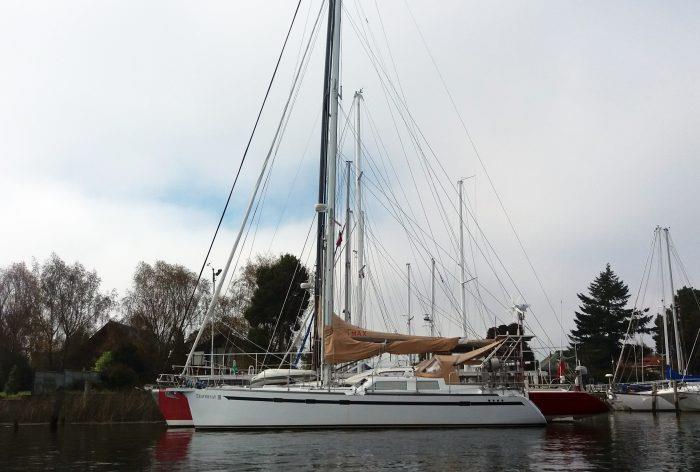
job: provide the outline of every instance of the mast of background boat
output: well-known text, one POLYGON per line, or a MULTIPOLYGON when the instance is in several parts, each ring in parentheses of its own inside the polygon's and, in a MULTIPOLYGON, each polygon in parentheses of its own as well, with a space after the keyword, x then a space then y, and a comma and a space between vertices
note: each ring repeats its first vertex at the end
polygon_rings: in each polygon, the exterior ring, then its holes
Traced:
POLYGON ((435 332, 435 322, 434 324, 435 319, 434 314, 435 316, 435 259, 431 257, 431 308, 429 324, 430 330, 430 336, 434 338, 435 332))
POLYGON ((671 307, 673 320, 675 341, 678 372, 684 372, 684 367, 682 349, 678 323, 678 315, 675 300, 675 295, 672 270, 670 247, 669 236, 669 232, 668 228, 664 228, 667 252, 670 288, 671 292, 671 307))
MULTIPOLYGON (((334 309, 334 262, 336 183, 337 145, 338 106, 339 96, 339 65, 340 41, 341 0, 329 0, 329 8, 333 15, 333 28, 330 85, 329 110, 327 168, 326 172, 327 194, 327 201, 325 210, 326 222, 326 237, 323 290, 323 316, 324 326, 331 326, 334 309)), ((322 361, 322 379, 324 386, 330 386, 331 378, 331 365, 322 361)))
MULTIPOLYGON (((412 333, 411 326, 411 322, 413 318, 411 314, 411 267, 410 263, 406 263, 407 271, 407 327, 409 337, 412 333)), ((413 360, 413 355, 409 353, 409 364, 412 364, 413 360)))
POLYGON ((352 274, 351 269, 351 220, 350 197, 350 190, 351 168, 352 161, 346 161, 346 197, 345 220, 345 297, 344 318, 346 322, 351 323, 351 278, 352 274))
POLYGON ((659 246, 658 245, 659 259, 659 269, 661 285, 662 321, 663 321, 664 346, 665 350, 665 362, 663 375, 666 379, 666 366, 672 367, 672 363, 670 351, 670 347, 668 331, 668 319, 665 304, 665 290, 663 278, 663 254, 661 234, 661 229, 658 225, 655 230, 659 246))
POLYGON ((465 267, 464 244, 463 198, 463 185, 464 179, 458 179, 459 205, 459 212, 460 258, 461 280, 460 286, 461 288, 461 295, 462 321, 463 335, 467 337, 467 318, 466 295, 466 278, 465 267))
MULTIPOLYGON (((215 373, 214 364, 214 344, 215 328, 214 313, 212 310, 211 317, 211 340, 210 344, 211 358, 211 362, 210 369, 212 380, 213 381, 215 373)), ((221 273, 221 268, 217 272, 212 265, 211 267, 212 271, 212 290, 216 285, 216 276, 221 273)))
POLYGON ((363 173, 362 169, 361 136, 361 104, 363 100, 362 90, 355 92, 356 110, 356 150, 355 148, 356 201, 357 233, 357 256, 358 260, 357 269, 357 279, 355 313, 356 311, 355 324, 360 327, 364 327, 363 281, 364 277, 364 216, 362 193, 362 181, 363 173))
MULTIPOLYGON (((319 164, 318 210, 326 204, 326 174, 328 143, 328 132, 330 85, 331 50, 334 14, 329 6, 327 29, 322 110, 321 134, 319 164)), ((314 302, 313 333, 311 345, 312 349, 312 365, 314 370, 319 369, 321 362, 322 340, 322 308, 321 304, 323 281, 323 262, 325 230, 325 214, 319 210, 317 218, 316 253, 314 285, 314 302)))

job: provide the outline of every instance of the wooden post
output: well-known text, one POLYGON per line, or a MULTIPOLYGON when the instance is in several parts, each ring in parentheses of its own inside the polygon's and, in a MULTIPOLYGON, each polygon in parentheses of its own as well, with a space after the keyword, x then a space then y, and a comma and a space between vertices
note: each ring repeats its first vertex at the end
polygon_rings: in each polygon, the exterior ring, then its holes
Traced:
POLYGON ((673 387, 674 399, 674 405, 676 413, 677 415, 680 411, 679 407, 679 403, 677 387, 677 381, 673 380, 672 383, 673 387))
POLYGON ((658 387, 656 383, 652 383, 652 413, 656 415, 657 407, 657 389, 658 387))

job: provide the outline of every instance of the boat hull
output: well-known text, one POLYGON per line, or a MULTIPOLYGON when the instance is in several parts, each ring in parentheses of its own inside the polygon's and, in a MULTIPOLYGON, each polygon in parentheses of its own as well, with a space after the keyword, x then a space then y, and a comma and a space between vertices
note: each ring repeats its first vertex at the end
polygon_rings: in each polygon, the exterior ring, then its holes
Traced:
POLYGON ((675 411, 672 391, 670 394, 658 392, 655 396, 650 392, 636 392, 634 393, 615 393, 611 399, 617 410, 636 411, 675 411), (654 407, 654 396, 656 399, 656 404, 654 407))
POLYGON ((606 403, 598 398, 586 392, 581 391, 551 390, 529 390, 528 395, 529 399, 537 406, 545 417, 549 420, 558 418, 571 417, 575 418, 607 413, 609 409, 606 403))
POLYGON ((679 409, 682 411, 693 411, 695 412, 700 411, 700 392, 696 391, 680 391, 679 394, 679 409))
POLYGON ((177 388, 160 388, 152 390, 152 394, 161 413, 169 427, 193 427, 194 423, 188 401, 183 389, 177 388))
MULTIPOLYGON (((700 411, 700 391, 695 387, 680 386, 677 390, 678 404, 679 411, 695 412, 700 411)), ((668 398, 673 405, 674 403, 674 392, 672 388, 667 388, 659 390, 659 395, 663 395, 668 398)))
POLYGON ((186 392, 195 425, 198 429, 270 429, 327 428, 444 427, 542 425, 546 423, 544 416, 527 398, 517 395, 471 394, 356 394, 319 390, 292 390, 242 389, 203 389, 186 392))

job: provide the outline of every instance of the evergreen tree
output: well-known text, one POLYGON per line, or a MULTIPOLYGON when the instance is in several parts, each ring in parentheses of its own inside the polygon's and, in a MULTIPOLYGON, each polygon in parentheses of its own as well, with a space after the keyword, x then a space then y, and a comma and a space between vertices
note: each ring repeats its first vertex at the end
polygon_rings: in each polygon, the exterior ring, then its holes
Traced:
POLYGON ((641 312, 633 313, 633 309, 625 308, 630 297, 628 287, 613 271, 608 263, 605 268, 588 287, 588 295, 577 294, 581 303, 579 310, 575 312, 575 323, 576 327, 569 336, 572 346, 575 345, 581 363, 587 367, 591 375, 601 377, 606 373, 611 373, 613 369, 613 363, 617 361, 627 329, 630 317, 634 315, 636 319, 634 332, 645 333, 651 331, 646 327, 652 317, 641 312))
POLYGON ((257 349, 269 347, 270 352, 286 351, 291 341, 292 329, 298 329, 297 320, 306 308, 309 302, 308 292, 300 287, 300 283, 308 281, 309 277, 308 271, 295 256, 286 253, 275 260, 261 259, 253 271, 254 287, 250 301, 244 312, 244 316, 250 326, 249 339, 256 344, 257 349))

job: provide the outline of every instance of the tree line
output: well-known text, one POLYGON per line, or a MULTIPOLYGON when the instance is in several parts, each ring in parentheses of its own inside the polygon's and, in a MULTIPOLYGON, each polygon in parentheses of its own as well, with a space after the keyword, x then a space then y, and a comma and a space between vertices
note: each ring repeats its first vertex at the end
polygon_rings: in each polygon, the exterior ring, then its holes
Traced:
MULTIPOLYGON (((604 381, 604 374, 613 372, 623 346, 630 320, 633 319, 631 335, 650 335, 655 349, 642 343, 635 347, 638 365, 642 356, 648 356, 655 350, 657 355, 664 352, 663 317, 661 313, 650 313, 650 307, 632 308, 628 307, 631 295, 628 287, 607 264, 605 268, 589 285, 587 294, 581 293, 577 294, 580 304, 574 315, 575 328, 569 334, 570 345, 567 355, 578 359, 581 364, 586 366, 597 381, 604 381)), ((700 373, 700 345, 696 345, 695 341, 700 329, 700 291, 691 287, 683 287, 674 293, 674 303, 677 309, 682 351, 687 358, 689 373, 700 373)), ((671 323, 671 309, 667 305, 666 309, 670 339, 673 339, 673 327, 671 323)), ((675 344, 671 341, 670 354, 675 360, 675 344)), ((630 363, 631 353, 623 359, 623 363, 630 363)), ((630 346, 626 352, 630 352, 634 348, 630 346)))
MULTIPOLYGON (((68 263, 53 253, 46 261, 29 266, 21 261, 0 269, 0 390, 9 384, 10 390, 31 388, 33 371, 60 371, 66 369, 97 369, 115 377, 115 384, 152 381, 156 373, 171 371, 171 366, 183 363, 212 296, 211 283, 182 265, 158 261, 152 263, 140 262, 134 272, 131 285, 121 297, 115 290, 104 289, 100 275, 78 262, 68 263), (110 352, 95 352, 91 337, 109 320, 119 321, 120 330, 110 352)), ((229 351, 286 350, 299 313, 308 306, 308 294, 298 286, 309 278, 308 270, 294 255, 284 254, 279 256, 260 257, 247 263, 233 280, 215 308, 216 334, 225 339, 229 351)), ((203 340, 207 340, 210 331, 206 330, 203 340)))

